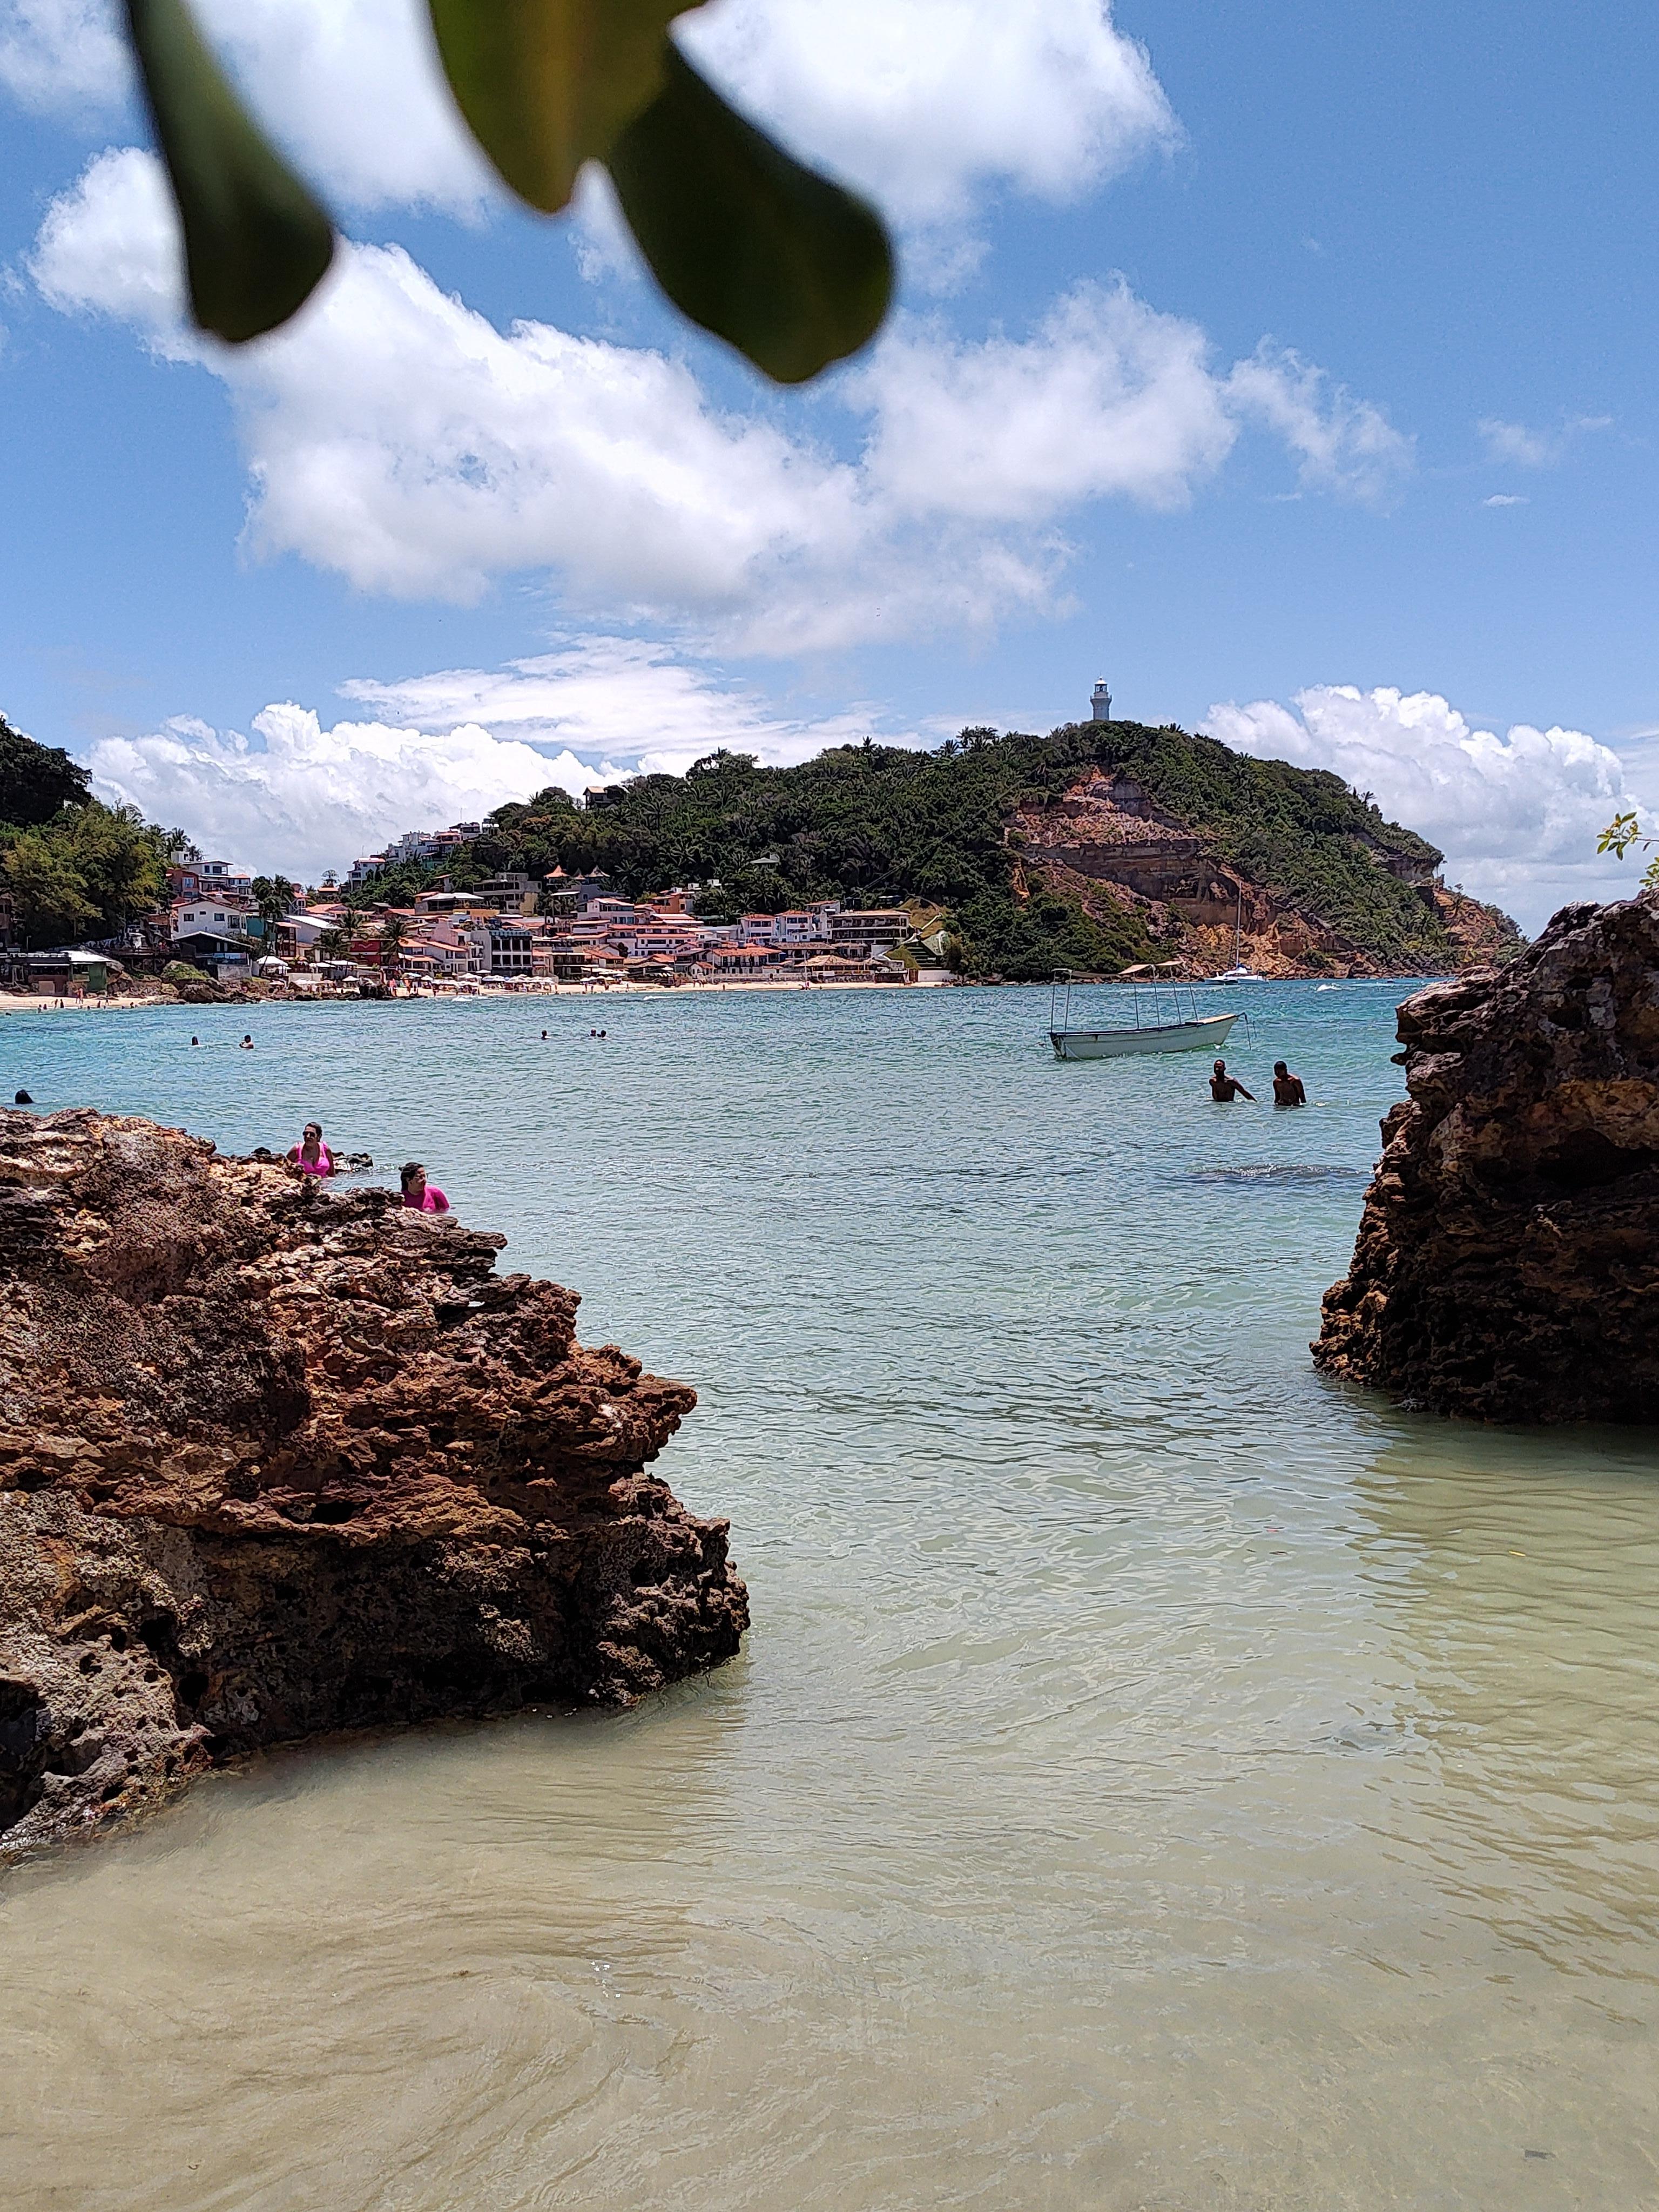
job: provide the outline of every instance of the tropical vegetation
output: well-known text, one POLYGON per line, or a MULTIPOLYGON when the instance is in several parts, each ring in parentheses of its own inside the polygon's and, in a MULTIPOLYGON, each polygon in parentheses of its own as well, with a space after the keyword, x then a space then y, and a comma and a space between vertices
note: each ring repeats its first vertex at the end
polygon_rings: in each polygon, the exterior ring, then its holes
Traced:
POLYGON ((0 888, 10 899, 17 935, 27 949, 114 937, 137 917, 155 908, 165 896, 167 859, 185 842, 181 833, 160 830, 131 805, 106 806, 90 795, 88 774, 64 751, 39 744, 0 718, 0 888))
MULTIPOLYGON (((697 912, 716 920, 835 898, 854 907, 919 901, 945 909, 947 957, 968 972, 1031 979, 1056 969, 1112 970, 1159 953, 1142 909, 1112 910, 1103 919, 1024 866, 1011 819, 1022 802, 1056 799, 1091 766, 1130 776, 1221 858, 1392 963, 1450 964, 1455 956, 1440 915, 1419 889, 1440 866, 1441 854, 1331 774, 1253 759, 1175 728, 1091 722, 1063 726, 1044 737, 971 727, 931 752, 866 742, 832 749, 800 766, 767 769, 745 754, 720 750, 696 762, 685 775, 645 775, 591 794, 584 809, 556 787, 495 810, 480 838, 444 865, 453 888, 469 889, 499 872, 605 873, 617 890, 634 896, 676 884, 695 885, 697 912)), ((434 871, 407 866, 353 890, 353 902, 406 901, 436 879, 434 871)))

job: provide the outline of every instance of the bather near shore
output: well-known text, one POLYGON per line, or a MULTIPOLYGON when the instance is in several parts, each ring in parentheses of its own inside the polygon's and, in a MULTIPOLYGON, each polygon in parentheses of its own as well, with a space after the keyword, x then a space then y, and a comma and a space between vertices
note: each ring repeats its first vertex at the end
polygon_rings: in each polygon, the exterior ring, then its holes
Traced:
POLYGON ((487 1713, 533 1702, 620 1704, 734 1655, 747 1620, 745 1589, 727 1565, 726 1523, 692 1517, 648 1468, 696 1401, 688 1386, 652 1376, 615 1346, 586 1350, 574 1340, 575 1294, 556 1285, 493 1272, 503 1238, 402 1208, 393 1191, 332 1188, 135 1118, 0 1111, 0 1862, 155 1802, 216 1760, 321 1731, 487 1713))

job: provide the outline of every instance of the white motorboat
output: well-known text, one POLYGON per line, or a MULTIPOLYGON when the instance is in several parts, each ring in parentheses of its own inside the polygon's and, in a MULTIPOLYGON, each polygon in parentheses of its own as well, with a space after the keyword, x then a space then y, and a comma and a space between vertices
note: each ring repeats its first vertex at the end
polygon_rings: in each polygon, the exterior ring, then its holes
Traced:
POLYGON ((1208 983, 1214 985, 1264 984, 1270 980, 1246 966, 1239 965, 1206 978, 1208 983))
POLYGON ((1146 989, 1147 1006, 1139 979, 1133 979, 1134 1024, 1090 1029, 1072 1026, 1069 1018, 1073 977, 1066 972, 1054 976, 1051 986, 1050 1040, 1057 1059, 1065 1061, 1200 1050, 1218 1051, 1239 1017, 1233 1013, 1200 1017, 1188 989, 1185 1013, 1176 985, 1159 983, 1153 970, 1153 981, 1146 989), (1063 983, 1065 990, 1064 1011, 1060 1010, 1059 993, 1063 983))

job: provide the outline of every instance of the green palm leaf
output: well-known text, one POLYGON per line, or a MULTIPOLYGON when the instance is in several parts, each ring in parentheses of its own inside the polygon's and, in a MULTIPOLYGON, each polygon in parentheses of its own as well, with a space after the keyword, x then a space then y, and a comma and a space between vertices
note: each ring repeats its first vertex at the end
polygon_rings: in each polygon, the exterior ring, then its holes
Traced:
POLYGON ((184 0, 126 0, 129 23, 155 131, 180 216, 192 313, 198 325, 232 343, 246 342, 286 321, 307 298, 330 265, 334 248, 333 229, 324 210, 254 123, 209 50, 184 0))
POLYGON ((801 383, 864 345, 881 325, 894 283, 891 250, 881 220, 862 199, 796 161, 726 105, 669 41, 665 41, 665 80, 659 94, 619 135, 607 158, 625 215, 654 273, 671 299, 690 319, 733 345, 763 372, 781 383, 801 383))

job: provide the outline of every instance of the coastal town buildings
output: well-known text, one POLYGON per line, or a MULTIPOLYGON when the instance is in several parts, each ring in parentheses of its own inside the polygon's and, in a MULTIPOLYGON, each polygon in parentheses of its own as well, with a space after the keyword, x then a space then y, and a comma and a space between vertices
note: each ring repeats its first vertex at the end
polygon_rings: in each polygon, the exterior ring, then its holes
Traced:
POLYGON ((915 921, 906 908, 854 909, 829 899, 777 912, 703 915, 696 909, 720 899, 720 885, 672 884, 638 896, 624 896, 601 871, 570 877, 557 866, 544 877, 506 869, 470 886, 441 872, 446 860, 461 861, 483 825, 459 822, 441 831, 410 831, 353 863, 343 887, 330 874, 322 890, 295 891, 288 912, 273 916, 264 882, 256 905, 254 872, 230 860, 189 855, 168 866, 167 906, 133 927, 133 944, 159 967, 171 959, 221 978, 262 974, 307 989, 342 983, 439 989, 529 988, 542 985, 702 982, 909 981, 915 963, 889 957, 916 939, 915 921), (413 862, 439 876, 404 904, 374 898, 375 878, 413 862))

